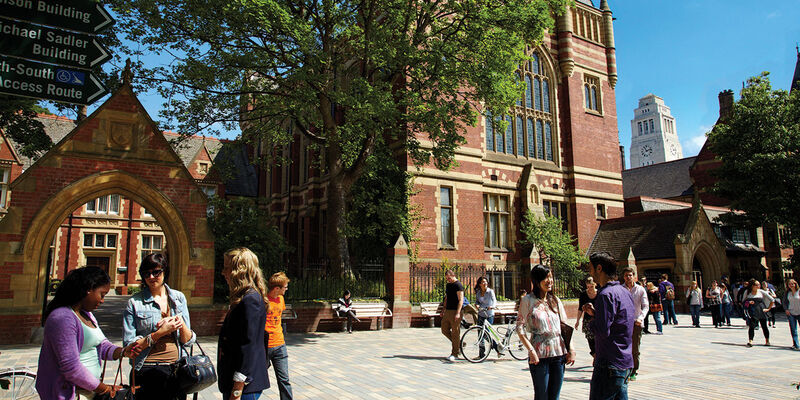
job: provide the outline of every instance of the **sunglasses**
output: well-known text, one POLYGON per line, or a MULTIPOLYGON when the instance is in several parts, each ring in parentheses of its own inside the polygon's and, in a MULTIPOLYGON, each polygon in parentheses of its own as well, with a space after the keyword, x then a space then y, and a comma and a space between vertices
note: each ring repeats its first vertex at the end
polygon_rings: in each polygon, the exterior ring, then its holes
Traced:
POLYGON ((163 273, 163 269, 153 269, 155 270, 146 271, 141 274, 143 278, 148 278, 152 276, 152 277, 156 278, 160 277, 163 273))

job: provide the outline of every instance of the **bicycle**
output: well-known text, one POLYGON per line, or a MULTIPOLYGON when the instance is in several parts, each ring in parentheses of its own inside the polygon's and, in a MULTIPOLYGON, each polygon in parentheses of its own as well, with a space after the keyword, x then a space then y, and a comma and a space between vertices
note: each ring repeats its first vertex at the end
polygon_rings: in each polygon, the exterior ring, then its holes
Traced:
POLYGON ((36 374, 26 367, 21 368, 12 368, 4 370, 0 372, 0 400, 17 400, 38 399, 39 397, 35 389, 35 384, 36 374))
POLYGON ((474 363, 479 363, 488 358, 489 352, 493 349, 497 350, 498 356, 503 356, 506 350, 515 360, 527 360, 527 356, 528 352, 520 340, 516 330, 516 317, 505 317, 509 321, 503 326, 495 327, 486 320, 480 325, 476 325, 471 327, 465 331, 461 338, 460 345, 461 354, 468 361, 474 363))

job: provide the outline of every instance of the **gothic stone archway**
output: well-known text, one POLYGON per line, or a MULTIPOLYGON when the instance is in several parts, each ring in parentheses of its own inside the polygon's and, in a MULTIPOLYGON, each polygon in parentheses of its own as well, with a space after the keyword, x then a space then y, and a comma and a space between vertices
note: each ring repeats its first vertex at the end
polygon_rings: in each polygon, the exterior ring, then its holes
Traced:
POLYGON ((697 263, 707 286, 713 279, 718 279, 723 275, 729 274, 728 265, 724 246, 719 241, 705 212, 699 203, 695 203, 683 234, 677 236, 675 243, 676 251, 675 284, 680 288, 678 292, 683 293, 689 286, 693 277, 693 268, 697 263))
POLYGON ((12 183, 9 212, 0 222, 0 343, 26 342, 39 323, 45 291, 47 249, 58 226, 69 213, 91 199, 106 194, 117 193, 137 201, 151 211, 161 225, 169 244, 172 272, 171 285, 185 293, 191 306, 210 305, 212 301, 214 261, 213 238, 206 224, 206 198, 178 156, 152 121, 127 84, 12 183))

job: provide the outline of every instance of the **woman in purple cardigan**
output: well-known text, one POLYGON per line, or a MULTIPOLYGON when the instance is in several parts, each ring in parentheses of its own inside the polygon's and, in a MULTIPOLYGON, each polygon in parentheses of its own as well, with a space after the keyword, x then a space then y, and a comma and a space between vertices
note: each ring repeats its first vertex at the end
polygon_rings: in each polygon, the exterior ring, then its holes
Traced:
POLYGON ((58 288, 54 298, 48 305, 43 316, 44 326, 44 338, 39 358, 36 385, 37 392, 43 400, 69 400, 77 398, 90 399, 96 394, 110 393, 116 389, 99 381, 102 365, 101 360, 116 360, 123 356, 134 358, 139 351, 135 343, 124 348, 113 345, 104 336, 92 314, 103 302, 105 295, 110 291, 110 277, 98 267, 85 267, 71 271, 58 288))

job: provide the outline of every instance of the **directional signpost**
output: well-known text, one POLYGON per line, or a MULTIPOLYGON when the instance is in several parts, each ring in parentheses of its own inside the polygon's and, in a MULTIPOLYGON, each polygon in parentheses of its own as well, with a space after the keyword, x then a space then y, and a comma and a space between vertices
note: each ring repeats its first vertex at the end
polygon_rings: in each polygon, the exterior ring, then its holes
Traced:
POLYGON ((97 41, 95 35, 111 26, 115 22, 101 4, 93 0, 1 0, 0 15, 0 93, 86 105, 90 104, 107 93, 107 89, 91 72, 92 68, 103 64, 111 58, 108 50, 97 41))

